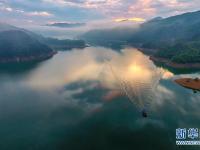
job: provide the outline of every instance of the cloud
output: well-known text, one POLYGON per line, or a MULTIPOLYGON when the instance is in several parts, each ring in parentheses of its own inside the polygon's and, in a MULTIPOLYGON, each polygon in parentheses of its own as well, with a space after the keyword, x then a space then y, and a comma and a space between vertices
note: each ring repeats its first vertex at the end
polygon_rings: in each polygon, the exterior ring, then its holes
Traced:
MULTIPOLYGON (((75 14, 76 14, 78 9, 79 10, 86 12, 89 16, 89 13, 91 13, 90 9, 92 9, 94 14, 103 14, 104 16, 115 17, 137 17, 146 18, 158 16, 168 16, 172 14, 182 13, 182 12, 199 9, 200 5, 199 0, 189 0, 191 1, 183 0, 36 0, 32 1, 22 0, 11 0, 3 1, 5 0, 0 0, 0 3, 9 5, 23 9, 28 9, 25 11, 47 11, 50 13, 58 13, 57 15, 63 15, 62 13, 66 11, 67 13, 67 9, 72 9, 76 10, 75 14)), ((87 15, 83 16, 81 17, 86 17, 87 15)), ((71 14, 69 15, 72 15, 72 11, 71 14)))
POLYGON ((128 22, 126 21, 131 22, 143 22, 147 21, 143 18, 139 18, 135 17, 136 18, 118 18, 113 20, 116 22, 128 22))
POLYGON ((5 5, 3 1, 0 1, 0 11, 7 12, 12 12, 13 10, 14 9, 10 7, 6 5, 5 5))
MULTIPOLYGON (((149 20, 157 16, 166 17, 179 14, 190 11, 195 11, 200 9, 200 5, 199 0, 36 0, 32 1, 22 0, 0 0, 0 16, 1 20, 6 20, 6 22, 10 22, 15 24, 19 24, 19 20, 30 20, 30 16, 35 16, 31 20, 39 26, 42 24, 46 24, 53 20, 56 22, 87 22, 87 24, 97 21, 103 21, 120 19, 124 22, 131 23, 141 21, 135 18, 142 18, 145 20, 149 20)), ((114 23, 113 21, 110 23, 114 23)))
POLYGON ((45 11, 37 12, 39 11, 36 11, 32 12, 28 12, 27 15, 32 16, 38 16, 47 17, 52 16, 54 15, 50 13, 45 11))
POLYGON ((133 14, 133 13, 138 17, 144 17, 148 18, 147 17, 155 15, 156 11, 156 8, 151 6, 153 5, 151 4, 156 3, 157 0, 138 0, 128 8, 127 14, 133 14))
POLYGON ((0 10, 6 12, 12 12, 14 10, 12 8, 8 7, 0 7, 0 10))
POLYGON ((80 9, 93 10, 94 13, 99 13, 105 15, 103 16, 114 18, 119 17, 126 18, 133 17, 144 18, 149 19, 158 16, 162 16, 166 17, 172 15, 179 14, 187 11, 199 9, 200 5, 199 1, 197 0, 189 0, 191 1, 183 0, 43 0, 43 2, 48 2, 54 4, 61 5, 66 7, 73 6, 71 7, 76 7, 80 9))
POLYGON ((4 9, 10 12, 14 11, 13 10, 12 8, 8 7, 7 7, 4 9))
POLYGON ((57 27, 64 28, 68 28, 79 27, 87 25, 84 23, 77 23, 63 22, 54 22, 56 23, 50 23, 45 25, 48 26, 57 27))

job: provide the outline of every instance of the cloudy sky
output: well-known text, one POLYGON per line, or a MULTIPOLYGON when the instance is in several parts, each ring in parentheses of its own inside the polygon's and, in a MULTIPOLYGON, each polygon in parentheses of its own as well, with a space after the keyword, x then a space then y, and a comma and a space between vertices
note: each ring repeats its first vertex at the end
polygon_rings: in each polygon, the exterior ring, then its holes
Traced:
POLYGON ((5 22, 16 25, 31 26, 42 26, 48 24, 58 23, 62 22, 67 23, 83 23, 83 25, 94 24, 95 22, 99 24, 107 22, 111 23, 114 22, 132 22, 130 23, 142 22, 157 16, 167 17, 168 16, 184 13, 184 12, 200 10, 200 5, 199 0, 0 0, 0 22, 5 22))

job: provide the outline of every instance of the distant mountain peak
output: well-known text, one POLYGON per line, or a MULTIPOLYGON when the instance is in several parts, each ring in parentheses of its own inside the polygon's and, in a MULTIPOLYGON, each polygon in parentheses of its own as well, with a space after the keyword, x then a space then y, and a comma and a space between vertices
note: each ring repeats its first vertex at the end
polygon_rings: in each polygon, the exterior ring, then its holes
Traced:
POLYGON ((32 33, 31 32, 24 29, 18 28, 8 24, 4 23, 0 23, 0 63, 19 62, 34 61, 38 61, 46 59, 54 55, 55 52, 49 47, 46 45, 38 41, 37 37, 32 33))
POLYGON ((162 17, 155 17, 153 18, 146 22, 152 22, 159 21, 163 19, 162 17))
POLYGON ((1 22, 0 23, 0 32, 4 31, 13 30, 18 30, 20 29, 7 23, 1 22))

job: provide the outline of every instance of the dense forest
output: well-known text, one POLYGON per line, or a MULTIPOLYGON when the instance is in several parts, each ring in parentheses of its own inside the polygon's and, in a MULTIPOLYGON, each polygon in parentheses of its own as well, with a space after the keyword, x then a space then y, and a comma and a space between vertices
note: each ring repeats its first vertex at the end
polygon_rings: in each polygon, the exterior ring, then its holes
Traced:
POLYGON ((172 46, 171 46, 164 48, 156 53, 155 56, 159 57, 164 58, 170 59, 172 62, 181 63, 193 63, 200 62, 200 42, 190 42, 188 43, 178 43, 172 46))

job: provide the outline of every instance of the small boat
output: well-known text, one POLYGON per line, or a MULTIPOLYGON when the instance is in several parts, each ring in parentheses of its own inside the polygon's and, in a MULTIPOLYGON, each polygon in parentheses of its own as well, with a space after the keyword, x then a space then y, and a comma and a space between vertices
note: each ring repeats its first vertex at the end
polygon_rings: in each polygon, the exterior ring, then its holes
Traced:
POLYGON ((195 79, 191 78, 183 78, 179 79, 176 79, 175 82, 180 85, 186 88, 191 89, 196 93, 198 91, 200 91, 200 79, 198 78, 193 78, 195 79))
POLYGON ((142 112, 142 116, 145 118, 147 118, 147 113, 145 109, 143 109, 142 112))

